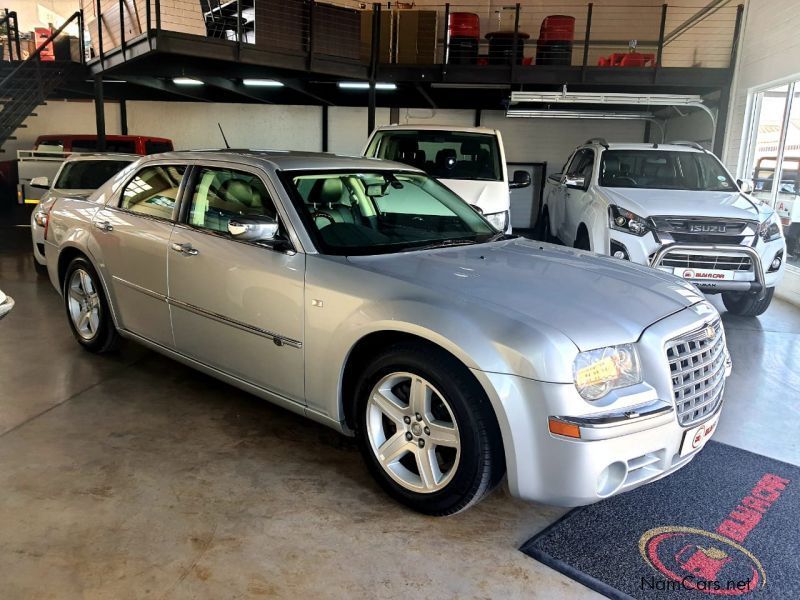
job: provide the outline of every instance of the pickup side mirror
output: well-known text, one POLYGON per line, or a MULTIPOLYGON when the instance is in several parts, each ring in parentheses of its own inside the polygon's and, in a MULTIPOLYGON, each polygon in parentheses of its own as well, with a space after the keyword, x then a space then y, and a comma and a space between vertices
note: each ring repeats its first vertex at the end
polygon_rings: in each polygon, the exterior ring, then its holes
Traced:
POLYGON ((235 239, 244 241, 259 242, 267 242, 275 240, 280 226, 276 220, 266 216, 252 216, 250 217, 235 217, 230 220, 228 224, 228 233, 235 239))
POLYGON ((569 188, 585 190, 586 188, 586 181, 584 176, 571 176, 567 175, 564 179, 564 185, 569 188))
POLYGON ((742 193, 749 194, 753 192, 754 190, 753 182, 751 180, 747 180, 737 179, 736 181, 742 193))
POLYGON ((31 179, 30 184, 31 187, 39 188, 44 189, 50 189, 49 181, 48 177, 44 176, 38 176, 40 177, 35 177, 31 179))
POLYGON ((510 189, 516 189, 523 188, 527 187, 531 185, 531 178, 529 172, 518 170, 514 172, 512 181, 508 184, 510 189))

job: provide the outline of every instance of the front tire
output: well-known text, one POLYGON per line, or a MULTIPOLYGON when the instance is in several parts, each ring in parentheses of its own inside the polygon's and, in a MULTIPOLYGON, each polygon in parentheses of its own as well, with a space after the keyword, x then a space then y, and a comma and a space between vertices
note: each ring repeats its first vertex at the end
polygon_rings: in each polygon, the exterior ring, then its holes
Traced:
POLYGON ((68 266, 64 277, 63 294, 68 321, 73 335, 80 345, 90 352, 97 353, 107 352, 116 347, 119 337, 113 322, 108 302, 96 271, 89 261, 82 257, 77 257, 68 266))
POLYGON ((364 459, 371 474, 392 498, 419 512, 439 516, 455 514, 476 503, 499 483, 506 471, 500 434, 490 402, 477 382, 461 363, 441 350, 414 343, 398 343, 380 353, 364 371, 357 387, 356 406, 356 436, 364 459))
POLYGON ((769 306, 773 298, 775 287, 768 288, 762 299, 760 299, 758 294, 746 292, 722 292, 722 299, 727 310, 732 313, 740 316, 755 317, 759 316, 765 312, 769 306))

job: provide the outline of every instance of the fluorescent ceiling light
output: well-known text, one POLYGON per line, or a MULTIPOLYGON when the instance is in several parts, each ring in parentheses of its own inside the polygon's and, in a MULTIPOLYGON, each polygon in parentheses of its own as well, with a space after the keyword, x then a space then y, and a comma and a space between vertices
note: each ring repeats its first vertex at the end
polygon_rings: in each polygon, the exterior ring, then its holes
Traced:
POLYGON ((197 79, 192 78, 188 77, 176 77, 172 79, 173 83, 177 85, 192 86, 198 86, 203 85, 203 82, 197 79))
POLYGON ((589 119, 612 120, 649 120, 654 118, 654 114, 647 112, 611 112, 591 111, 545 110, 523 109, 509 109, 506 113, 506 117, 515 118, 549 118, 572 119, 589 119))
POLYGON ((700 95, 666 94, 599 93, 567 92, 536 92, 514 91, 511 95, 511 103, 552 103, 575 104, 604 104, 627 105, 693 105, 702 104, 703 100, 700 95))
POLYGON ((258 87, 282 87, 285 85, 281 82, 276 80, 270 79, 259 79, 247 78, 242 80, 245 86, 258 87))
MULTIPOLYGON (((338 82, 338 87, 341 89, 347 89, 368 90, 370 86, 369 82, 344 82, 338 82)), ((379 82, 375 84, 375 90, 381 90, 392 91, 398 89, 395 83, 381 83, 379 82)))

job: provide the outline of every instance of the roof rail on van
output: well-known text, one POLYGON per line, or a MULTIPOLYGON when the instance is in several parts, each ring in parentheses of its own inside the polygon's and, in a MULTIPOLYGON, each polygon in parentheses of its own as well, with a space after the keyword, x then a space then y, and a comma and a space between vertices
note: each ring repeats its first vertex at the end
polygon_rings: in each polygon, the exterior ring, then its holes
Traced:
POLYGON ((594 144, 596 143, 602 146, 608 150, 609 146, 605 138, 599 137, 595 137, 597 138, 591 138, 584 143, 585 145, 594 144))

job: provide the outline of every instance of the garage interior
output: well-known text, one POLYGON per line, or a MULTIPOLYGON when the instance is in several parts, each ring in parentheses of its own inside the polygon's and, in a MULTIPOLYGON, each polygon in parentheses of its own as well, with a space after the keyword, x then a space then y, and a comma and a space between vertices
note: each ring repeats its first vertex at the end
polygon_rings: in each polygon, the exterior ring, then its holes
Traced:
MULTIPOLYGON (((504 482, 485 501, 454 517, 436 518, 417 514, 387 498, 365 469, 353 440, 128 341, 110 355, 90 355, 73 342, 60 295, 31 261, 31 204, 16 186, 17 159, 42 134, 97 134, 97 151, 106 150, 106 135, 137 135, 169 138, 177 149, 273 148, 360 156, 375 126, 401 124, 487 127, 501 131, 508 166, 529 171, 533 184, 510 195, 513 232, 538 239, 545 182, 586 139, 655 144, 676 140, 696 142, 717 156, 736 178, 753 179, 759 158, 774 156, 779 165, 800 148, 800 86, 800 16, 791 0, 686 0, 664 4, 650 0, 479 2, 366 3, 352 0, 40 0, 6 1, 0 16, 3 53, 0 62, 0 287, 16 304, 0 325, 0 518, 5 525, 0 547, 5 598, 241 598, 284 597, 563 598, 618 597, 518 551, 526 541, 558 522, 570 510, 515 499, 504 482), (548 40, 539 27, 549 15, 572 16, 570 42, 548 40), (455 35, 453 15, 479 15, 480 37, 455 35), (45 28, 44 43, 26 39, 26 32, 45 28), (55 41, 66 34, 75 42, 59 48, 55 41), (53 59, 42 58, 49 43, 56 48, 53 59), (627 56, 642 62, 613 66, 627 56)), ((800 467, 800 250, 788 248, 786 272, 770 309, 757 319, 729 314, 718 296, 707 297, 721 314, 733 367, 714 441, 800 467)), ((711 502, 715 487, 737 482, 710 481, 695 503, 711 502)), ((758 197, 774 205, 787 190, 775 188, 758 197)), ((777 598, 791 587, 763 588, 756 595, 777 598)))

